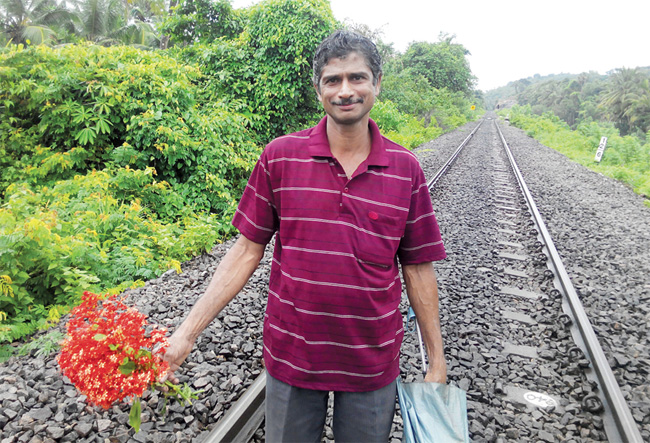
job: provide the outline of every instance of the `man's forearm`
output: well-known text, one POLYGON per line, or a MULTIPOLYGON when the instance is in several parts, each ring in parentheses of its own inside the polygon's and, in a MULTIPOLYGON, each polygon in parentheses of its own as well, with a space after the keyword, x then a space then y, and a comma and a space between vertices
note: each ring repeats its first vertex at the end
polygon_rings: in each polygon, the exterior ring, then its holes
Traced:
POLYGON ((196 303, 188 316, 175 333, 181 335, 193 342, 221 311, 242 289, 258 266, 264 253, 265 245, 255 243, 241 236, 224 257, 218 266, 205 293, 196 303))
POLYGON ((407 290, 407 294, 416 316, 429 359, 429 373, 435 372, 439 382, 444 383, 446 379, 446 365, 444 357, 444 349, 440 324, 438 291, 435 273, 432 263, 415 264, 402 266, 407 290))

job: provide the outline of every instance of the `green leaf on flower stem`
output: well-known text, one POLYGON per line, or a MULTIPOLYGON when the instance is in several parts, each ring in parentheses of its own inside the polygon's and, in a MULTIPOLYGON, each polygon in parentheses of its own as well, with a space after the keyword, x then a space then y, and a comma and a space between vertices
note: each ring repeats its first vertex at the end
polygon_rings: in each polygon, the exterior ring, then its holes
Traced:
POLYGON ((153 354, 149 351, 145 349, 139 349, 134 357, 138 359, 144 356, 151 357, 152 355, 153 354))
POLYGON ((134 400, 129 415, 129 423, 134 429, 136 433, 140 431, 139 430, 141 425, 141 407, 140 398, 134 400))
POLYGON ((109 344, 109 348, 111 351, 115 351, 119 349, 119 345, 115 344, 109 344))
POLYGON ((128 375, 132 373, 135 369, 136 365, 134 364, 136 363, 127 359, 129 358, 125 358, 125 360, 119 367, 119 371, 124 375, 128 375))
POLYGON ((97 341, 102 341, 106 339, 108 337, 104 334, 97 334, 92 338, 97 341))

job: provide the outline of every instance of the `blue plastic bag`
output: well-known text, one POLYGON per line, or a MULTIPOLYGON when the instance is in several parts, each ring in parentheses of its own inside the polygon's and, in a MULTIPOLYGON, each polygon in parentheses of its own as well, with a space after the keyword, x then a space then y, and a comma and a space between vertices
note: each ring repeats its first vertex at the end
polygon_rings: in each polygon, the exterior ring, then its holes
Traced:
POLYGON ((468 423, 465 392, 459 388, 451 385, 425 382, 403 383, 398 379, 397 387, 399 403, 404 425, 403 436, 403 441, 409 443, 469 443, 468 423))
MULTIPOLYGON (((398 378, 397 383, 398 396, 403 423, 403 441, 407 443, 470 443, 469 437, 466 400, 466 392, 455 386, 445 384, 424 382, 404 383, 398 378)), ((421 353, 423 374, 427 372, 427 364, 422 339, 413 309, 409 308, 407 319, 407 331, 417 333, 421 353)))

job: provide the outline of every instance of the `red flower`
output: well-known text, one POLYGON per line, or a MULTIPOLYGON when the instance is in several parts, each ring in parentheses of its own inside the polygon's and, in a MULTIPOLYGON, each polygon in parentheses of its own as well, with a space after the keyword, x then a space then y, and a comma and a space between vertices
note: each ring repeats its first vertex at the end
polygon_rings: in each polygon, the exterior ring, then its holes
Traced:
POLYGON ((148 324, 146 317, 135 309, 126 305, 115 295, 101 295, 85 292, 80 305, 74 308, 67 324, 68 338, 63 342, 58 361, 64 375, 93 403, 107 409, 115 402, 128 397, 140 397, 147 389, 164 375, 169 368, 169 364, 161 359, 167 346, 166 329, 148 324))

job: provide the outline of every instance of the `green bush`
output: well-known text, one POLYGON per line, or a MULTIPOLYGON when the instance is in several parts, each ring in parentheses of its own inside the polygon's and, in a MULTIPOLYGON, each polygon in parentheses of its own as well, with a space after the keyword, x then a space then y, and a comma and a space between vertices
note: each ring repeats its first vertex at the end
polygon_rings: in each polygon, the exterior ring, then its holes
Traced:
POLYGON ((394 103, 386 101, 376 102, 371 112, 370 116, 377 124, 383 135, 395 142, 409 149, 412 149, 424 143, 434 139, 443 133, 442 129, 436 126, 432 125, 425 127, 423 119, 418 120, 414 116, 402 113, 399 111, 394 103))
POLYGON ((85 45, 59 48, 10 46, 0 53, 0 197, 0 276, 6 277, 6 291, 0 297, 0 341, 16 339, 54 317, 50 313, 75 302, 84 290, 120 289, 155 276, 204 251, 234 230, 228 223, 259 151, 248 128, 250 121, 218 100, 202 101, 201 71, 162 54, 125 47, 107 48, 85 45))
MULTIPOLYGON (((0 310, 15 324, 39 318, 32 314, 38 311, 46 315, 50 306, 69 306, 76 303, 84 290, 105 291, 113 287, 118 291, 158 275, 170 268, 180 271, 180 263, 208 250, 220 239, 233 232, 228 222, 233 210, 223 214, 188 214, 175 222, 163 223, 135 197, 129 202, 116 198, 115 184, 122 181, 120 175, 123 171, 94 171, 89 174, 58 182, 55 186, 34 192, 25 185, 11 185, 7 191, 7 201, 0 210, 0 275, 6 275, 10 282, 11 293, 0 297, 0 310)), ((150 179, 142 182, 145 188, 158 186, 150 179)), ((0 331, 0 339, 18 338, 0 331)))
POLYGON ((423 118, 428 123, 441 127, 445 131, 452 130, 476 118, 477 112, 471 109, 472 101, 461 92, 453 92, 445 88, 439 89, 431 87, 426 78, 408 69, 396 72, 388 68, 382 82, 380 101, 391 101, 400 112, 423 118))
POLYGON ((197 85, 202 75, 197 68, 183 65, 168 56, 127 47, 68 46, 58 50, 40 46, 27 49, 15 47, 0 54, 0 102, 4 103, 3 118, 0 124, 0 190, 12 183, 48 184, 93 169, 130 166, 136 169, 154 168, 158 179, 185 188, 185 194, 196 199, 184 201, 186 205, 196 205, 198 209, 222 210, 234 188, 240 190, 248 174, 257 149, 246 129, 247 118, 229 111, 225 104, 196 102, 201 93, 197 85), (206 182, 206 176, 219 175, 227 180, 221 183, 211 182, 212 187, 192 193, 188 188, 206 182), (208 192, 224 197, 207 199, 201 195, 208 192))
POLYGON ((406 123, 410 116, 399 111, 397 107, 393 102, 386 100, 382 101, 377 101, 373 107, 370 116, 377 124, 382 133, 389 132, 398 132, 406 123))
MULTIPOLYGON (((550 112, 545 113, 541 116, 532 113, 530 106, 515 106, 510 109, 501 111, 500 115, 508 115, 511 124, 526 131, 528 135, 535 138, 545 145, 555 149, 569 158, 595 171, 621 181, 632 187, 636 193, 650 197, 650 143, 642 144, 638 138, 631 136, 620 137, 617 129, 612 124, 591 122, 581 123, 574 132, 566 123, 550 112), (595 155, 602 136, 608 137, 606 149, 600 163, 595 161, 595 155)), ((647 200, 646 205, 650 206, 647 200)))
POLYGON ((392 101, 401 112, 408 114, 419 116, 425 116, 436 105, 434 96, 435 92, 425 77, 412 71, 407 69, 397 72, 393 70, 388 62, 381 84, 381 88, 380 101, 392 101))
POLYGON ((228 0, 183 0, 172 8, 172 13, 163 18, 160 28, 162 33, 169 37, 172 45, 178 45, 183 46, 198 43, 206 43, 222 37, 235 38, 242 30, 242 20, 238 11, 232 9, 232 6, 228 0))

